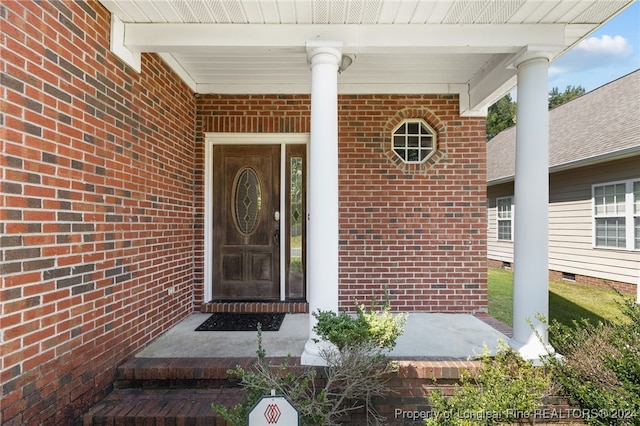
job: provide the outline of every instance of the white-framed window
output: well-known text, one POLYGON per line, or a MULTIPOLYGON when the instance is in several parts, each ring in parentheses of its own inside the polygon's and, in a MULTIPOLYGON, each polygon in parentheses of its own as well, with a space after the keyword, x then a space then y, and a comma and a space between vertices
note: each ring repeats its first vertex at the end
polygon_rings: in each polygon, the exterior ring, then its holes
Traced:
POLYGON ((610 248, 628 250, 640 250, 640 179, 638 180, 627 180, 594 185, 592 187, 593 219, 593 245, 597 248, 610 248))
POLYGON ((497 239, 500 241, 513 241, 513 197, 508 197, 496 198, 496 208, 497 230, 497 239))
POLYGON ((407 119, 398 125, 392 132, 392 148, 395 154, 406 163, 423 163, 436 152, 436 133, 423 119, 407 119))

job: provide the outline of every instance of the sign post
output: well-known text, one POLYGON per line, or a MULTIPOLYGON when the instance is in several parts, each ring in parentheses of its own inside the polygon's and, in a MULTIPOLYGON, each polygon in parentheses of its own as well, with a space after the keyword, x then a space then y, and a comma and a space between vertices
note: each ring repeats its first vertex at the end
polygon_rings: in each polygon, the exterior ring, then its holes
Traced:
POLYGON ((275 396, 272 390, 272 395, 262 397, 250 411, 247 416, 247 426, 299 426, 299 412, 285 396, 275 396))

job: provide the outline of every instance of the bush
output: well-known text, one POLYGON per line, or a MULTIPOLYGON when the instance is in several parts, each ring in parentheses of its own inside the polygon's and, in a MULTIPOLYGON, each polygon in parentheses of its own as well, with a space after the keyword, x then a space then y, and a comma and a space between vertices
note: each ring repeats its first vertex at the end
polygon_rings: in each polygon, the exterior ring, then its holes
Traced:
POLYGON ((481 358, 481 364, 476 374, 463 372, 460 385, 455 387, 453 395, 447 399, 438 388, 431 394, 432 416, 425 421, 428 426, 454 426, 493 425, 523 420, 532 422, 536 411, 542 404, 542 400, 548 390, 550 381, 548 374, 541 368, 534 367, 532 362, 524 360, 519 353, 503 344, 499 349, 495 357, 491 357, 486 348, 481 358))
POLYGON ((238 377, 245 392, 245 398, 239 405, 229 408, 213 403, 212 408, 218 412, 232 426, 244 426, 249 412, 262 397, 270 395, 272 389, 279 395, 286 395, 299 411, 301 418, 305 419, 305 423, 310 425, 321 424, 326 398, 324 394, 315 394, 313 385, 317 370, 311 369, 306 369, 301 373, 292 373, 288 367, 288 358, 278 365, 270 365, 266 360, 266 354, 262 345, 262 331, 259 323, 258 328, 258 348, 256 352, 258 357, 250 370, 246 370, 239 366, 229 370, 228 374, 238 377))
POLYGON ((398 337, 402 334, 407 318, 406 314, 391 314, 389 305, 385 304, 379 312, 373 309, 367 310, 364 305, 356 305, 356 316, 344 312, 336 313, 332 311, 319 311, 312 313, 318 321, 314 329, 319 337, 334 344, 341 351, 348 346, 354 347, 362 345, 368 345, 381 350, 394 348, 398 337))
POLYGON ((340 351, 327 350, 320 353, 326 364, 322 380, 317 380, 318 369, 309 367, 291 370, 288 359, 275 366, 268 363, 262 344, 262 332, 258 330, 258 358, 249 371, 238 367, 228 372, 241 379, 241 385, 245 391, 245 400, 231 409, 218 405, 212 405, 231 426, 244 425, 249 410, 264 396, 270 395, 272 388, 279 395, 287 396, 300 413, 301 425, 335 425, 337 421, 355 411, 364 408, 369 424, 382 425, 385 419, 377 413, 370 403, 372 397, 383 396, 389 392, 387 380, 396 367, 385 359, 381 351, 394 347, 396 338, 402 333, 406 319, 404 315, 392 316, 387 305, 381 312, 369 311, 360 306, 356 317, 345 314, 318 311, 315 315, 319 322, 314 329, 318 335, 334 344, 340 351))
POLYGON ((587 321, 575 322, 571 328, 554 320, 549 327, 550 340, 555 348, 563 357, 548 356, 545 363, 553 369, 553 374, 572 402, 581 408, 585 422, 594 425, 640 425, 640 306, 630 299, 620 303, 624 317, 617 323, 599 323, 595 325, 587 321))

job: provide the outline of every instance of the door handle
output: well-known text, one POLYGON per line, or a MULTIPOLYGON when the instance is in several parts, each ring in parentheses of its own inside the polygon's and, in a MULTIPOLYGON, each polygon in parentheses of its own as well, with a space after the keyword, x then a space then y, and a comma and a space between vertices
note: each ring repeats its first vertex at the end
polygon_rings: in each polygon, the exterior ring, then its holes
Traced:
POLYGON ((279 246, 280 240, 280 228, 279 226, 275 228, 274 235, 274 242, 277 248, 279 246))

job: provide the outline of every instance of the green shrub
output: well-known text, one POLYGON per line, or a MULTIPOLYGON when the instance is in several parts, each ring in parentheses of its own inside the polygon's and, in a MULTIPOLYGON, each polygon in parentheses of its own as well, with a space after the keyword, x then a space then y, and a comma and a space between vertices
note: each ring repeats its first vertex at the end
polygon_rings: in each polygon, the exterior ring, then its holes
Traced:
POLYGON ((593 324, 587 321, 576 322, 570 327, 554 321, 549 328, 550 339, 555 349, 562 357, 549 356, 546 360, 546 364, 551 367, 555 378, 573 402, 581 408, 584 420, 591 425, 640 425, 640 306, 630 299, 620 303, 624 317, 618 322, 593 324))
POLYGON ((227 373, 239 378, 245 393, 245 397, 242 402, 233 407, 229 408, 219 404, 213 404, 212 408, 218 412, 230 426, 244 426, 249 412, 262 397, 270 395, 272 388, 277 395, 286 395, 298 410, 305 425, 321 425, 324 417, 323 412, 327 410, 328 402, 325 393, 315 393, 313 384, 316 374, 316 369, 305 369, 301 372, 292 373, 289 367, 289 356, 278 365, 270 365, 266 359, 266 354, 262 345, 262 331, 259 323, 258 328, 258 348, 256 352, 258 357, 251 369, 246 370, 238 365, 227 373))
POLYGON ((534 367, 532 362, 526 361, 514 350, 502 344, 495 357, 491 357, 487 349, 483 353, 478 371, 474 375, 465 370, 461 376, 460 385, 457 385, 451 397, 445 397, 439 388, 431 393, 432 417, 425 420, 427 426, 455 426, 492 425, 515 422, 519 420, 532 421, 536 410, 540 407, 550 383, 549 375, 543 369, 534 367))
POLYGON ((389 376, 397 367, 386 360, 381 351, 394 347, 396 339, 402 332, 406 317, 402 315, 393 316, 387 306, 381 311, 366 310, 361 305, 356 316, 319 311, 315 315, 318 321, 314 329, 319 336, 335 344, 341 351, 329 350, 323 351, 321 355, 326 364, 322 381, 316 381, 318 369, 310 367, 291 370, 288 358, 278 365, 269 365, 262 344, 262 332, 258 330, 258 359, 249 370, 238 367, 228 372, 240 378, 246 399, 231 409, 217 404, 213 406, 231 426, 244 425, 247 413, 263 396, 270 395, 272 389, 279 395, 287 396, 300 413, 301 424, 307 426, 321 426, 334 425, 342 418, 357 410, 364 408, 369 424, 384 425, 384 418, 377 413, 371 404, 371 398, 386 395, 390 390, 387 385, 389 376))
POLYGON ((352 347, 371 343, 375 347, 381 350, 394 348, 398 337, 402 334, 407 318, 406 314, 394 314, 390 312, 390 306, 386 303, 381 310, 366 309, 364 305, 356 305, 356 316, 344 312, 336 313, 332 311, 318 311, 311 314, 318 320, 314 329, 320 338, 332 343, 341 351, 348 346, 352 347))

